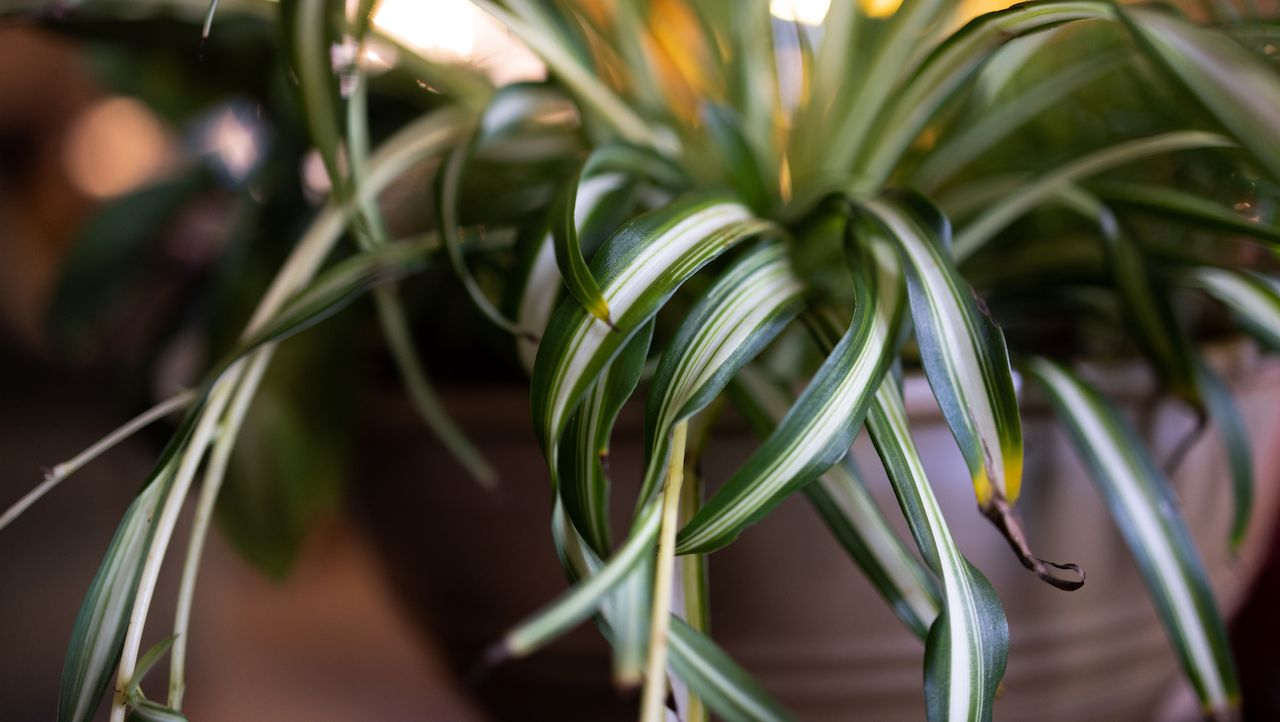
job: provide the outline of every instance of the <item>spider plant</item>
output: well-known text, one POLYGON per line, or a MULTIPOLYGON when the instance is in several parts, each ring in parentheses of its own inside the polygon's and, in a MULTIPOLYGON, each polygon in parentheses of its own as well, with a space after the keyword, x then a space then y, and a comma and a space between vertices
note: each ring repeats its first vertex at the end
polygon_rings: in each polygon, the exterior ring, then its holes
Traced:
MULTIPOLYGON (((1230 461, 1236 507, 1232 543, 1245 535, 1253 484, 1247 428, 1196 342, 1224 319, 1271 347, 1280 342, 1280 288, 1271 276, 1280 232, 1269 216, 1280 163, 1280 77, 1268 52, 1275 25, 1223 1, 1184 8, 1090 0, 1040 0, 977 15, 973 4, 931 0, 834 2, 819 22, 774 19, 765 0, 475 0, 546 62, 549 81, 496 87, 480 73, 415 53, 371 22, 377 0, 225 0, 207 20, 247 15, 276 25, 310 141, 321 155, 333 190, 285 262, 236 345, 191 393, 166 402, 73 462, 56 467, 35 498, 122 436, 179 406, 187 412, 122 521, 80 610, 64 671, 59 720, 85 722, 110 688, 113 720, 180 718, 187 627, 202 543, 238 431, 278 346, 368 292, 403 380, 422 416, 482 483, 493 483, 491 469, 441 410, 414 345, 396 281, 427 266, 447 264, 528 369, 534 429, 547 461, 554 543, 572 587, 494 644, 488 663, 529 654, 591 617, 613 647, 616 682, 643 688, 641 719, 664 719, 670 676, 682 680, 681 719, 787 720, 787 712, 708 636, 707 558, 788 497, 801 491, 906 626, 920 638, 929 719, 990 719, 1006 661, 1008 626, 994 589, 956 547, 915 447, 899 387, 904 367, 922 368, 971 474, 976 507, 1008 538, 1016 560, 1046 582, 1068 591, 1085 582, 1076 566, 1037 559, 1015 511, 1024 474, 1019 394, 1047 396, 1086 463, 1134 558, 1206 717, 1232 718, 1240 697, 1222 620, 1163 470, 1116 408, 1071 366, 1079 357, 1140 352, 1168 392, 1220 435, 1230 461), (439 92, 428 111, 373 143, 368 45, 393 46, 405 72, 439 92), (643 393, 646 460, 630 526, 612 530, 606 452, 622 405, 643 393), (202 475, 172 638, 148 651, 140 648, 154 589, 183 504, 202 475), (709 493, 696 463, 724 398, 760 432, 760 446, 709 493), (868 431, 895 491, 918 555, 893 535, 846 454, 860 429, 868 431), (379 197, 424 163, 435 229, 412 239, 390 237, 379 197), (142 693, 143 675, 167 652, 171 671, 163 704, 142 693), (355 250, 331 262, 344 238, 355 250)), ((151 7, 193 14, 190 2, 84 0, 69 17, 151 7)))

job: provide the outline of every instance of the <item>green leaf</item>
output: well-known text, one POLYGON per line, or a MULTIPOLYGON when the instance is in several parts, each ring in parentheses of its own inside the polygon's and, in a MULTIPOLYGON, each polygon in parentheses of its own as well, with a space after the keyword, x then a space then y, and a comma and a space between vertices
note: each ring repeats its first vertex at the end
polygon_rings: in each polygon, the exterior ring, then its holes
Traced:
POLYGON ((1036 357, 1027 362, 1026 370, 1046 391, 1060 419, 1092 473, 1092 477, 1130 549, 1191 682, 1195 688, 1207 716, 1226 715, 1239 704, 1239 691, 1223 621, 1213 599, 1206 572, 1177 507, 1177 502, 1164 476, 1144 449, 1141 440, 1097 392, 1065 368, 1049 360, 1036 357))
POLYGON ((1121 61, 1112 53, 1098 57, 1091 57, 1051 74, 1032 87, 1020 90, 1003 103, 975 111, 972 121, 944 139, 927 157, 911 178, 926 190, 937 188, 972 161, 980 158, 1006 138, 1042 113, 1065 101, 1071 95, 1119 66, 1121 61))
POLYGON ((919 196, 888 196, 864 204, 867 212, 883 224, 900 249, 905 262, 912 317, 925 373, 968 466, 980 508, 989 513, 999 502, 1015 503, 1020 491, 1023 456, 1020 416, 1004 336, 949 258, 950 226, 943 215, 919 196))
POLYGON ((505 3, 513 12, 490 0, 473 0, 478 7, 493 16, 528 45, 588 108, 596 112, 627 142, 654 148, 662 148, 666 145, 641 118, 596 75, 574 51, 573 44, 567 43, 559 30, 529 2, 505 3))
POLYGON ((1114 182, 1097 182, 1089 184, 1088 188, 1109 206, 1118 209, 1139 212, 1157 219, 1175 220, 1194 226, 1233 235, 1242 235, 1280 245, 1280 229, 1271 224, 1248 219, 1234 210, 1195 193, 1142 183, 1114 182))
MULTIPOLYGON (((930 574, 899 540, 875 503, 851 455, 822 475, 817 482, 805 487, 805 493, 835 537, 909 629, 924 640, 941 606, 939 592, 930 574)), ((743 369, 730 389, 735 402, 760 435, 769 435, 783 417, 792 400, 782 386, 759 369, 750 366, 743 369)))
POLYGON ((658 157, 641 150, 618 144, 612 144, 599 147, 588 157, 573 180, 567 184, 551 209, 551 225, 556 262, 568 290, 590 314, 612 326, 610 311, 601 289, 586 262, 582 243, 579 238, 579 229, 585 227, 589 218, 607 196, 624 185, 629 177, 659 178, 677 185, 684 185, 679 171, 658 157))
MULTIPOLYGON (((673 614, 669 629, 669 666, 696 694, 724 719, 736 722, 782 721, 791 719, 776 701, 709 638, 673 614)), ((624 645, 635 644, 639 652, 639 664, 643 665, 649 625, 648 581, 651 577, 652 557, 645 556, 646 563, 635 564, 626 579, 615 585, 613 593, 599 601, 603 633, 618 650, 624 645), (629 585, 644 580, 633 589, 629 585)), ((557 505, 553 513, 553 536, 560 559, 570 579, 590 578, 602 572, 606 565, 575 536, 557 505)))
POLYGON ((1173 131, 1163 134, 1121 142, 1075 159, 1038 178, 1017 184, 1013 192, 1004 195, 996 202, 988 205, 980 216, 968 224, 955 236, 953 254, 958 262, 963 262, 1014 221, 1043 203, 1054 198, 1067 186, 1119 166, 1156 155, 1191 149, 1231 147, 1234 143, 1219 135, 1197 131, 1173 131))
POLYGON ((1082 191, 1079 197, 1092 208, 1092 214, 1098 223, 1107 249, 1111 279, 1120 298, 1120 306, 1136 343, 1153 362, 1166 389, 1199 411, 1203 405, 1197 381, 1196 363, 1190 338, 1183 329, 1172 305, 1169 294, 1153 271, 1157 265, 1144 254, 1141 245, 1122 227, 1109 210, 1082 191))
POLYGON ((171 635, 147 650, 139 659, 135 668, 133 676, 129 683, 129 697, 138 694, 140 683, 154 666, 171 648, 176 638, 171 635))
POLYGON ((179 712, 161 704, 148 700, 140 700, 129 707, 128 722, 187 722, 187 717, 179 712))
POLYGON ((1117 13, 1146 52, 1187 88, 1200 102, 1258 161, 1275 178, 1280 178, 1280 128, 1275 121, 1280 115, 1280 78, 1265 60, 1247 50, 1225 33, 1196 26, 1170 9, 1117 6, 1117 13))
POLYGON ((645 559, 652 554, 656 542, 661 520, 661 504, 657 501, 641 512, 629 537, 608 561, 569 590, 508 633, 501 642, 487 653, 486 659, 492 663, 508 658, 527 656, 556 638, 600 609, 611 592, 645 559))
POLYGON ((1201 289, 1229 307, 1234 313, 1241 327, 1272 349, 1280 352, 1280 284, 1270 278, 1249 272, 1200 266, 1186 269, 1179 277, 1183 282, 1201 289))
POLYGON ((254 349, 270 343, 275 343, 300 332, 334 315, 364 293, 377 285, 395 280, 425 267, 429 253, 435 250, 436 244, 431 241, 390 245, 349 258, 326 271, 284 305, 278 314, 254 333, 242 340, 236 350, 221 366, 225 368, 254 349))
MULTIPOLYGON (((876 188, 886 180, 907 149, 942 105, 992 57, 1009 40, 1081 20, 1107 19, 1113 17, 1111 3, 1083 0, 1064 0, 1059 2, 1020 3, 1011 8, 981 16, 947 38, 920 64, 913 77, 895 92, 886 109, 874 125, 861 160, 857 164, 876 188)), ((913 6, 923 6, 929 3, 917 2, 913 6)))
POLYGON ((706 130, 724 165, 725 179, 734 189, 745 204, 757 213, 764 213, 769 210, 771 201, 770 193, 764 181, 765 177, 761 171, 762 167, 739 119, 732 110, 720 105, 710 104, 704 107, 703 117, 706 130))
POLYGON ((925 693, 929 720, 936 722, 944 720, 990 720, 996 691, 1005 669, 1008 647, 1008 630, 1003 608, 986 578, 964 558, 956 545, 931 488, 917 450, 911 438, 908 419, 895 379, 888 377, 878 387, 867 425, 921 554, 942 583, 944 606, 927 635, 925 658, 925 693))
POLYGON ((903 5, 885 23, 886 27, 870 54, 857 58, 864 64, 853 74, 847 66, 844 72, 861 81, 852 89, 834 96, 833 128, 817 142, 828 147, 818 160, 822 167, 838 169, 845 174, 869 143, 869 137, 878 126, 877 119, 891 101, 894 91, 900 89, 900 81, 916 70, 918 62, 915 58, 923 38, 927 42, 929 27, 937 22, 947 4, 941 0, 915 0, 903 5))
POLYGON ((528 330, 520 327, 500 311, 489 297, 471 272, 464 257, 459 229, 458 206, 463 173, 472 151, 469 145, 459 145, 452 150, 440 168, 435 181, 436 196, 435 205, 438 229, 452 267, 474 305, 488 319, 501 329, 514 335, 528 337, 534 335, 528 330))
POLYGON ((1226 453, 1231 476, 1234 501, 1234 512, 1230 535, 1231 550, 1238 552, 1245 538, 1253 506, 1255 472, 1248 426, 1239 409, 1226 382, 1202 359, 1197 359, 1197 382, 1210 419, 1214 424, 1226 453))
POLYGON ((1077 589, 1084 581, 1058 579, 1049 567, 1081 573, 1077 566, 1048 563, 1032 555, 1012 508, 1020 493, 1023 461, 1023 445, 1018 401, 1004 336, 980 300, 959 273, 949 256, 950 228, 948 220, 922 196, 911 194, 890 194, 864 204, 865 211, 883 225, 903 255, 916 338, 927 379, 970 471, 978 506, 1007 539, 1023 565, 1051 585, 1066 590, 1077 589))
POLYGON ((873 387, 885 373, 894 354, 905 299, 901 267, 895 251, 873 228, 856 221, 849 226, 861 244, 857 261, 852 260, 857 298, 851 325, 781 423, 736 473, 717 491, 679 533, 677 553, 705 553, 730 543, 745 527, 757 521, 792 492, 818 477, 846 455, 868 406, 873 387))
POLYGON ((130 503, 83 601, 75 622, 61 678, 58 708, 58 722, 88 722, 93 719, 100 700, 111 684, 124 641, 127 624, 136 593, 149 534, 150 525, 162 484, 153 482, 130 503))
POLYGON ((696 631, 680 618, 673 616, 670 622, 669 650, 671 668, 716 714, 729 722, 786 722, 793 719, 767 692, 710 639, 696 631))
POLYGON ((560 468, 558 493, 563 501, 565 512, 585 541, 599 554, 605 554, 611 547, 608 510, 609 484, 606 471, 610 436, 618 415, 638 384, 649 350, 653 329, 651 322, 630 340, 622 351, 608 366, 572 419, 561 441, 560 468))
POLYGON ((779 241, 765 241, 728 267, 687 315, 665 351, 654 375, 646 405, 645 430, 645 475, 639 498, 643 505, 658 491, 669 453, 670 435, 675 426, 708 406, 739 369, 771 342, 801 310, 803 287, 793 273, 785 246, 779 241))
POLYGON ((554 314, 542 339, 533 373, 532 398, 534 425, 553 475, 558 467, 555 458, 559 440, 569 417, 608 363, 637 331, 660 309, 683 282, 720 253, 747 238, 767 231, 771 224, 752 218, 746 208, 717 194, 688 195, 663 208, 632 220, 610 237, 593 259, 591 271, 600 283, 615 319, 616 331, 592 317, 576 301, 566 300, 554 314))

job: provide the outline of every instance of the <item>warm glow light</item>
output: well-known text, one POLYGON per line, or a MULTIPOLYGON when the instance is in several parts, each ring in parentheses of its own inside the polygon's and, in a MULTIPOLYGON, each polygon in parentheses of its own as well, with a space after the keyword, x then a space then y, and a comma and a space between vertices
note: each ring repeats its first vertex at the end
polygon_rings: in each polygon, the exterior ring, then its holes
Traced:
POLYGON ((382 0, 373 20, 375 26, 402 43, 411 47, 445 56, 468 57, 475 47, 478 15, 480 11, 467 0, 382 0))
POLYGON ((963 0, 956 5, 951 21, 952 28, 958 28, 980 15, 1006 9, 1021 0, 963 0))
POLYGON ((864 13, 873 18, 881 18, 888 17, 896 13, 902 4, 902 0, 860 0, 860 5, 864 13))
POLYGON ((93 197, 104 198, 128 192, 156 177, 170 158, 171 142, 163 125, 143 104, 130 98, 112 97, 97 103, 77 119, 67 135, 64 148, 64 160, 69 178, 82 192, 93 197))
POLYGON ((816 26, 822 23, 829 9, 831 0, 771 0, 770 11, 773 16, 786 21, 791 21, 816 26))
MULTIPOLYGON (((511 36, 505 26, 467 0, 382 0, 373 21, 377 29, 406 46, 430 58, 446 62, 468 61, 483 69, 497 85, 501 85, 516 81, 541 80, 546 76, 545 66, 525 45, 511 36)), ((367 58, 373 66, 395 64, 395 52, 389 48, 370 49, 377 56, 367 58)))

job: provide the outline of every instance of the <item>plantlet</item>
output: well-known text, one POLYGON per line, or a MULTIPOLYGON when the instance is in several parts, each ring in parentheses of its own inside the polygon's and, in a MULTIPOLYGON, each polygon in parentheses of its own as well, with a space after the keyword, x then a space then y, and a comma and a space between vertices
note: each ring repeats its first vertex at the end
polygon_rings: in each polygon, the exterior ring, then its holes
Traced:
POLYGON ((921 366, 968 466, 978 507, 1008 539, 1018 561, 1048 583, 1070 591, 1085 581, 1079 568, 1037 559, 1014 512, 1024 475, 1018 375, 1048 397, 1085 459, 1139 567, 1207 717, 1231 718, 1239 697, 1222 621, 1162 470, 1107 401, 1068 366, 1076 356, 1141 352, 1169 392, 1221 435, 1229 451, 1236 502, 1233 543, 1245 535, 1253 483, 1247 433, 1226 389, 1192 343, 1225 308, 1240 329, 1273 346, 1280 340, 1280 290, 1272 276, 1280 233, 1270 218, 1280 161, 1280 75, 1261 51, 1274 29, 1219 2, 1216 28, 1197 24, 1172 8, 1086 0, 1043 0, 963 19, 947 1, 833 2, 819 26, 772 19, 765 1, 477 2, 545 61, 551 81, 494 88, 482 75, 398 48, 404 71, 441 92, 433 108, 372 146, 368 45, 395 42, 371 22, 375 1, 226 2, 216 13, 258 16, 277 23, 305 123, 333 190, 294 248, 234 349, 206 373, 178 428, 121 524, 82 607, 64 672, 60 720, 84 722, 107 689, 117 689, 112 718, 172 714, 138 695, 140 637, 179 509, 204 470, 172 648, 168 709, 181 709, 185 631, 201 545, 237 433, 277 346, 370 291, 391 353, 420 413, 480 481, 492 482, 487 465, 440 410, 410 336, 396 281, 430 264, 449 264, 482 314, 505 332, 529 372, 533 422, 552 483, 554 542, 573 587, 494 645, 489 662, 527 655, 592 616, 615 649, 615 680, 643 687, 642 719, 663 719, 669 671, 689 686, 683 719, 784 720, 787 713, 707 636, 706 555, 725 546, 791 494, 803 492, 907 627, 924 640, 925 695, 930 719, 989 719, 1006 660, 1008 632, 1002 607, 986 578, 959 552, 924 473, 898 388, 903 365, 921 366), (613 425, 627 399, 644 394, 646 467, 629 528, 610 528, 607 454, 613 425), (708 495, 695 463, 719 398, 729 399, 761 435, 759 447, 708 495), (429 162, 434 232, 413 240, 392 239, 377 198, 409 169, 429 162), (895 538, 845 456, 861 428, 868 429, 910 527, 919 560, 895 538), (670 608, 679 555, 685 609, 670 608), (328 264, 344 237, 356 252, 328 264), (1243 199, 1259 211, 1251 218, 1229 207, 1243 199))

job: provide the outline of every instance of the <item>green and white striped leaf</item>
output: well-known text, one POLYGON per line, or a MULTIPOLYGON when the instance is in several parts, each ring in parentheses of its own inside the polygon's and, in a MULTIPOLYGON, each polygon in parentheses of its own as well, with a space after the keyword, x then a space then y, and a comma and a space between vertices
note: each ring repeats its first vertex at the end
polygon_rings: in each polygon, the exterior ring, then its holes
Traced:
POLYGON ((727 268, 685 318, 664 353, 652 381, 646 407, 645 431, 646 469, 639 497, 641 505, 648 502, 660 485, 670 451, 670 435, 675 426, 705 408, 716 397, 736 372, 772 341, 799 312, 803 303, 803 287, 792 271, 787 251, 781 241, 771 240, 760 244, 727 268))
POLYGON ((1111 3, 1094 0, 1064 0, 1056 2, 1021 3, 1008 9, 986 14, 975 19, 959 31, 951 35, 922 62, 912 78, 899 88, 874 126, 874 131, 857 165, 876 186, 885 182, 905 151, 945 102, 966 82, 1009 40, 1082 20, 1108 19, 1114 17, 1111 3))
POLYGON ((476 308, 498 327, 516 336, 529 337, 533 334, 505 316, 488 296, 468 267, 462 251, 459 230, 458 204, 463 172, 471 154, 471 148, 467 145, 461 145, 454 148, 441 166, 435 182, 436 196, 435 204, 438 229, 452 266, 476 308))
POLYGON ((1225 714, 1238 705, 1239 690, 1222 619, 1218 611, 1202 563, 1179 512, 1176 501, 1166 479, 1144 449, 1140 439, 1100 395, 1071 372, 1056 363, 1037 357, 1027 363, 1026 370, 1047 393, 1060 419, 1092 473, 1092 477, 1126 541, 1144 579, 1182 663, 1208 716, 1225 714))
POLYGON ((592 261, 591 273, 600 283, 616 324, 614 330, 590 315, 575 301, 566 300, 552 317, 542 341, 533 371, 532 402, 535 429, 554 474, 556 446, 569 418, 610 360, 619 352, 627 341, 659 310, 682 283, 720 253, 747 238, 770 230, 770 223, 753 218, 745 207, 718 194, 689 194, 663 208, 633 219, 608 239, 592 261))
POLYGON ((127 624, 136 593, 149 534, 150 524, 162 484, 154 480, 134 500, 126 511, 84 599, 76 619, 61 678, 58 706, 58 722, 88 722, 93 719, 101 699, 111 685, 124 641, 127 624))
POLYGON ((1005 102, 989 107, 984 107, 974 114, 972 121, 944 139, 936 149, 932 150, 916 172, 911 177, 922 189, 929 191, 940 186, 957 172, 995 147, 1004 139, 1042 113, 1057 105, 1076 92, 1119 66, 1121 60, 1111 53, 1099 57, 1094 57, 1050 75, 1033 86, 1014 95, 1005 102))
MULTIPOLYGON (((873 499, 851 456, 805 487, 805 493, 837 540, 849 554, 907 627, 924 640, 941 606, 939 592, 930 574, 897 537, 873 499)), ((760 369, 749 366, 741 370, 730 389, 735 402, 759 434, 768 435, 784 416, 792 400, 782 386, 760 369)))
POLYGON ((848 451, 863 418, 875 385, 887 370, 897 346, 899 328, 906 300, 901 265, 896 253, 874 226, 855 219, 850 229, 857 232, 860 251, 852 261, 857 299, 851 324, 789 412, 751 457, 707 502, 679 533, 677 554, 705 553, 730 543, 747 526, 755 522, 795 490, 814 480, 840 460, 848 451))
POLYGON ((1234 511, 1229 540, 1233 551, 1239 551, 1247 532, 1253 506, 1255 472, 1249 430, 1228 385, 1203 359, 1197 359, 1197 383, 1209 417, 1215 427, 1226 454, 1231 477, 1234 500, 1234 511))
POLYGON ((1200 266, 1184 270, 1180 277, 1185 283, 1203 290, 1224 304, 1233 311, 1240 326, 1274 351, 1280 351, 1280 284, 1273 279, 1249 272, 1200 266))
POLYGON ((1196 362, 1190 338, 1183 329, 1171 304, 1169 295, 1153 272, 1154 264, 1152 259, 1144 255, 1141 245, 1123 228, 1108 209, 1082 192, 1083 200, 1092 205, 1108 252, 1110 274, 1120 299, 1120 306, 1137 344, 1151 360, 1157 370, 1166 389, 1199 410, 1203 405, 1197 382, 1196 362))
POLYGON ((1064 590, 1073 590, 1083 585, 1083 574, 1077 566, 1051 563, 1033 556, 1012 508, 1020 493, 1023 459, 1023 447, 1018 400, 1003 333, 953 263, 949 255, 950 224, 944 216, 922 196, 911 194, 889 194, 863 204, 865 211, 883 225, 903 255, 916 338, 927 379, 970 471, 978 506, 1007 539, 1023 565, 1047 583, 1064 590), (1048 567, 1077 573, 1079 580, 1060 579, 1048 567))
POLYGON ((1249 219, 1232 209, 1197 194, 1176 189, 1145 184, 1110 181, 1089 184, 1089 189, 1110 207, 1122 210, 1130 210, 1162 219, 1178 220, 1188 225, 1235 235, 1243 235, 1274 244, 1280 244, 1280 229, 1274 225, 1249 219))
POLYGON ((612 185, 616 189, 625 179, 616 173, 588 179, 586 175, 588 169, 584 167, 577 178, 567 185, 552 210, 552 237, 555 258, 565 285, 569 291, 591 315, 607 324, 612 325, 610 310, 601 290, 587 265, 577 232, 582 216, 577 209, 582 208, 585 214, 592 206, 590 197, 581 197, 612 185), (594 181, 596 187, 586 188, 589 181, 594 181))
POLYGON ((870 144, 869 138, 878 125, 877 119, 892 100, 893 93, 901 87, 900 81, 914 72, 919 63, 919 50, 923 41, 928 42, 930 27, 939 22, 943 10, 949 3, 938 0, 915 0, 902 6, 885 21, 885 27, 874 47, 866 55, 854 50, 864 69, 851 73, 849 68, 844 68, 846 83, 833 98, 832 128, 829 132, 809 141, 819 145, 817 162, 823 166, 837 168, 842 175, 855 166, 855 161, 870 144), (855 84, 852 89, 847 86, 849 79, 855 84))
POLYGON ((1265 59, 1247 50, 1227 34, 1195 26, 1171 8, 1131 7, 1117 6, 1117 13, 1147 53, 1182 83, 1200 102, 1258 161, 1275 178, 1280 178, 1280 126, 1275 121, 1280 115, 1280 77, 1265 59))
POLYGON ((279 313, 250 336, 242 340, 233 355, 224 362, 224 367, 256 348, 269 343, 277 342, 302 331, 330 317, 347 306, 358 297, 379 284, 393 281, 424 268, 429 254, 438 247, 434 242, 389 245, 351 257, 323 273, 282 307, 279 313))
POLYGON ((557 491, 564 503, 565 512, 582 538, 599 554, 606 554, 611 546, 608 509, 609 489, 606 473, 608 449, 611 432, 618 415, 638 384, 649 350, 653 329, 652 322, 633 337, 592 388, 567 428, 561 441, 560 468, 557 491))
POLYGON ((1059 196, 1064 188, 1113 168, 1145 158, 1184 150, 1231 147, 1234 143, 1220 135, 1198 131, 1172 131, 1154 136, 1121 142, 1073 160, 1038 178, 1019 183, 1012 192, 1004 194, 995 202, 988 204, 980 215, 957 233, 954 241, 953 254, 957 262, 963 262, 999 233, 1020 217, 1044 203, 1059 196))
POLYGON ((995 695, 1006 666, 1008 646, 1008 627, 1000 601, 983 575, 965 559, 957 547, 925 473, 922 462, 910 434, 907 416, 895 379, 888 377, 881 383, 868 416, 868 427, 922 556, 941 581, 944 607, 929 631, 925 655, 925 689, 928 717, 931 722, 991 719, 995 695))
POLYGON ((1017 398, 1003 334, 956 268, 949 255, 950 227, 945 217, 920 196, 887 196, 865 203, 865 210, 883 224, 899 247, 905 262, 912 318, 926 376, 970 470, 978 505, 989 514, 1002 502, 1014 503, 1019 496, 1023 459, 1022 437, 1017 398))
POLYGON ((564 188, 551 210, 552 235, 556 262, 567 289, 592 315, 608 324, 612 324, 609 308, 602 291, 588 267, 579 233, 588 223, 589 218, 611 194, 624 186, 630 178, 654 180, 669 188, 680 188, 687 185, 681 170, 661 157, 647 151, 617 143, 600 146, 590 154, 575 177, 564 188))
MULTIPOLYGON (((669 667, 702 700, 722 718, 731 722, 784 722, 792 719, 767 692, 710 639, 674 614, 669 625, 669 667)), ((635 566, 628 579, 616 587, 612 595, 601 602, 602 632, 617 647, 630 635, 641 642, 639 647, 642 657, 647 643, 648 618, 647 595, 639 597, 644 603, 631 607, 620 596, 629 593, 627 589, 630 579, 653 567, 642 563, 635 566), (627 632, 625 627, 635 627, 635 632, 627 632)), ((553 528, 557 552, 571 579, 589 578, 601 572, 603 565, 599 558, 574 535, 557 508, 553 528)), ((647 590, 648 584, 639 585, 647 590)))
POLYGON ((729 722, 787 722, 793 718, 753 679, 708 637, 696 631, 680 618, 673 616, 670 622, 669 649, 671 670, 681 679, 721 718, 729 722))
MULTIPOLYGON (((653 553, 661 521, 661 503, 652 504, 641 512, 629 537, 609 560, 588 576, 584 576, 576 585, 508 633, 501 642, 487 653, 486 659, 493 663, 506 659, 527 656, 567 631, 599 610, 609 596, 632 571, 653 553)), ((568 568, 581 575, 583 572, 563 550, 560 556, 568 568)), ((577 554, 590 554, 589 549, 583 547, 577 550, 577 554)), ((563 545, 563 530, 559 536, 563 545)))

